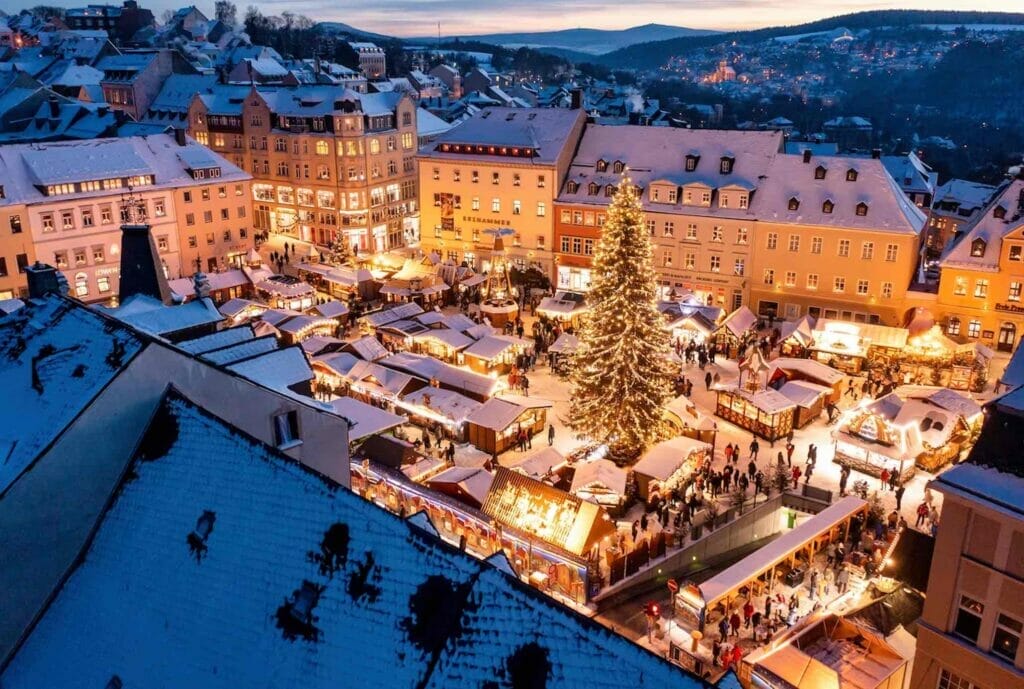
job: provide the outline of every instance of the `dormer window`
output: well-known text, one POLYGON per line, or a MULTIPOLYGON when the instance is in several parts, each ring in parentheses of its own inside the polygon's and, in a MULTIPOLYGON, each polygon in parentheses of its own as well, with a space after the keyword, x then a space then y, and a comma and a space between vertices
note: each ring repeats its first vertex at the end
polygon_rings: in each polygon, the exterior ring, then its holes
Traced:
POLYGON ((623 172, 625 168, 625 164, 620 161, 615 161, 613 165, 613 169, 614 173, 618 174, 623 172))
POLYGON ((815 172, 814 177, 818 180, 823 180, 826 176, 827 170, 824 166, 820 165, 815 168, 815 172))
POLYGON ((608 167, 608 162, 602 159, 599 159, 596 164, 596 172, 606 172, 608 167))
POLYGON ((588 186, 588 194, 591 196, 595 196, 598 194, 600 187, 596 182, 591 182, 588 186))
POLYGON ((997 219, 1004 219, 1006 214, 1006 207, 999 205, 993 209, 993 217, 997 219))
POLYGON ((799 200, 795 197, 791 197, 788 202, 788 211, 798 211, 800 204, 799 200))
POLYGON ((971 241, 971 257, 983 257, 985 253, 987 245, 984 239, 978 238, 971 241))
POLYGON ((834 203, 830 200, 825 200, 822 206, 822 212, 826 214, 831 214, 834 209, 834 203))
POLYGON ((866 216, 868 211, 868 206, 865 202, 861 202, 856 205, 856 216, 866 216))
POLYGON ((304 581, 301 588, 296 591, 293 600, 290 611, 290 615, 297 621, 303 624, 311 624, 314 610, 318 602, 320 591, 316 585, 308 581, 304 581))
POLYGON ((858 174, 857 170, 852 168, 847 170, 846 177, 846 181, 853 182, 857 181, 858 174))
POLYGON ((700 156, 691 154, 685 157, 685 170, 689 172, 695 171, 699 162, 700 156))
POLYGON ((732 172, 735 160, 733 157, 723 156, 720 160, 720 174, 731 174, 732 172))
POLYGON ((573 194, 577 193, 579 188, 579 184, 575 181, 570 181, 567 185, 567 189, 568 193, 573 194))
POLYGON ((188 535, 186 540, 190 551, 197 561, 201 561, 207 550, 207 542, 214 526, 215 518, 215 513, 206 509, 198 519, 195 529, 188 535))
POLYGON ((605 186, 605 196, 608 197, 612 197, 614 194, 615 190, 615 186, 610 184, 605 186))

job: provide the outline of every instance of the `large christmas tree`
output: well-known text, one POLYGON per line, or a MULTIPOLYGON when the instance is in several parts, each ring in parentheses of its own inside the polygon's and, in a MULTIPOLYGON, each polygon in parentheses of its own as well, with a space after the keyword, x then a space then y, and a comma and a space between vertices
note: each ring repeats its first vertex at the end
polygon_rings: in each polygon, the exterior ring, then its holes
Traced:
POLYGON ((668 357, 670 348, 669 336, 663 327, 663 317, 656 308, 656 280, 652 260, 652 250, 636 188, 625 174, 612 200, 593 259, 591 286, 586 298, 590 309, 579 331, 579 345, 572 370, 573 394, 570 424, 579 435, 608 445, 614 455, 621 459, 634 458, 659 437, 663 429, 662 408, 669 395, 668 357))

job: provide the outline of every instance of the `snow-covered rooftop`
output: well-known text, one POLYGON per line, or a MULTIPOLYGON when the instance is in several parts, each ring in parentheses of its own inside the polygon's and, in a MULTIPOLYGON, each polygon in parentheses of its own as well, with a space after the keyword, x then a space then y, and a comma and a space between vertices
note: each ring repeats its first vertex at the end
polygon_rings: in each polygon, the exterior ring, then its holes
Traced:
POLYGON ((336 413, 349 421, 352 425, 349 430, 349 442, 355 442, 369 436, 384 432, 393 428, 403 425, 406 421, 404 417, 370 405, 350 397, 341 397, 331 401, 330 405, 336 413))
POLYGON ((700 452, 710 452, 711 444, 683 436, 679 436, 659 443, 648 449, 633 467, 635 472, 654 478, 663 480, 667 479, 695 453, 700 452))
POLYGON ((942 267, 956 267, 989 272, 998 272, 1003 238, 1024 228, 1024 217, 1019 212, 1018 205, 1024 196, 1024 179, 1015 179, 1001 190, 989 203, 978 217, 964 230, 964 234, 946 252, 941 260, 942 267))
POLYGON ((113 317, 144 332, 157 336, 164 336, 201 326, 211 326, 223 321, 224 317, 217 309, 209 298, 198 299, 183 304, 173 305, 166 305, 154 298, 143 294, 139 294, 128 298, 117 307, 105 310, 113 317))
POLYGON ((233 363, 227 368, 258 384, 288 395, 293 393, 291 386, 309 382, 315 377, 301 347, 297 345, 274 350, 233 363))
POLYGON ((637 688, 702 687, 700 681, 623 637, 547 598, 490 564, 475 559, 229 427, 174 396, 157 413, 166 423, 154 424, 85 553, 3 672, 4 687, 109 686, 114 677, 125 686, 273 687, 299 685, 312 689, 342 686, 357 678, 361 687, 424 687, 482 686, 500 676, 525 687, 545 678, 548 689, 588 686, 597 689, 620 689, 624 675, 637 688))
POLYGON ((568 146, 574 144, 570 139, 571 132, 582 124, 585 117, 585 111, 556 108, 529 108, 489 107, 479 112, 437 137, 428 150, 420 154, 432 158, 441 158, 466 161, 495 159, 485 154, 445 153, 439 148, 445 144, 467 144, 488 146, 530 148, 537 152, 533 158, 522 157, 513 159, 520 164, 553 164, 568 146))

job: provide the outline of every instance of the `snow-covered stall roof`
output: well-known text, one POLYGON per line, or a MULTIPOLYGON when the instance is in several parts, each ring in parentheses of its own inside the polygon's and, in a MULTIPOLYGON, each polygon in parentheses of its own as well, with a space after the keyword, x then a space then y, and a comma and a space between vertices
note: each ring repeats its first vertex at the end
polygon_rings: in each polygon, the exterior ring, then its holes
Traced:
POLYGON ((399 352, 380 360, 382 365, 404 371, 425 380, 435 380, 440 384, 465 393, 486 397, 493 395, 499 383, 496 379, 461 368, 449 365, 431 357, 407 352, 399 352))
POLYGON ((519 337, 502 335, 490 335, 482 338, 470 346, 464 351, 464 355, 474 357, 486 361, 490 361, 499 357, 510 348, 518 347, 525 350, 532 348, 533 342, 519 337))
POLYGON ((846 496, 811 518, 698 586, 706 604, 710 606, 721 597, 729 593, 761 572, 786 559, 796 550, 820 535, 827 532, 857 512, 863 510, 868 503, 856 496, 846 496))
POLYGON ((407 421, 404 417, 370 405, 350 397, 341 397, 330 401, 330 405, 334 411, 352 424, 348 433, 350 443, 358 441, 366 437, 385 432, 402 425, 407 421))
POLYGON ((416 379, 411 375, 371 362, 359 360, 351 367, 346 376, 353 384, 364 390, 375 391, 389 396, 402 395, 413 383, 416 379))
POLYGON ((372 336, 364 336, 349 343, 346 347, 362 359, 369 361, 376 361, 387 357, 390 353, 377 339, 372 336))
POLYGON ((952 412, 968 420, 973 418, 982 413, 982 406, 966 394, 948 388, 928 386, 901 386, 892 392, 906 399, 918 399, 923 400, 942 409, 952 412))
POLYGON ((584 295, 571 292, 558 292, 552 297, 546 297, 542 299, 537 308, 537 312, 541 314, 556 317, 564 317, 587 312, 590 308, 586 306, 584 295))
POLYGON ((490 489, 494 476, 490 472, 478 467, 471 467, 453 466, 426 480, 426 484, 433 489, 448 485, 455 486, 475 501, 477 507, 482 505, 490 489))
POLYGON ((751 392, 735 387, 729 388, 722 388, 727 390, 732 394, 743 398, 752 405, 758 409, 766 413, 771 414, 779 413, 795 407, 795 404, 785 396, 773 389, 768 389, 755 392, 751 392))
POLYGON ((367 314, 359 319, 372 328, 376 328, 400 320, 412 318, 421 314, 425 311, 415 302, 411 302, 398 305, 388 309, 367 314))
POLYGON ((25 307, 0 319, 0 385, 4 391, 0 402, 0 495, 4 492, 83 410, 87 408, 108 383, 113 380, 143 346, 144 342, 127 328, 111 322, 89 309, 74 305, 56 296, 28 302, 25 307))
POLYGON ((273 275, 256 283, 254 287, 258 290, 281 296, 285 298, 296 298, 306 296, 315 296, 316 292, 314 288, 307 283, 288 276, 277 275, 273 275))
MULTIPOLYGON (((239 269, 233 269, 225 271, 205 273, 210 289, 214 291, 242 286, 250 284, 249 279, 245 272, 239 269)), ((184 298, 190 298, 195 294, 194 277, 184 277, 168 281, 171 291, 184 298)))
POLYGON ((770 361, 769 380, 773 377, 777 369, 786 372, 794 372, 827 386, 832 386, 842 381, 844 377, 842 373, 827 365, 811 359, 781 357, 770 361))
POLYGON ((267 309, 267 306, 258 302, 251 300, 239 298, 235 298, 227 301, 218 308, 219 312, 226 317, 231 318, 235 318, 247 311, 261 313, 267 309))
POLYGON ((405 395, 403 402, 421 407, 457 423, 465 422, 472 413, 482 405, 478 402, 453 391, 439 388, 425 387, 405 395))
POLYGON ((550 446, 542 448, 510 465, 509 468, 534 478, 542 478, 566 464, 566 458, 556 449, 550 446))
POLYGON ((261 321, 277 329, 282 324, 289 320, 303 315, 300 311, 285 309, 269 309, 259 316, 261 321))
POLYGON ((501 398, 491 398, 466 418, 468 422, 481 427, 500 432, 516 421, 526 411, 531 408, 550 408, 552 403, 544 400, 527 398, 512 399, 506 396, 501 398))
POLYGON ((464 350, 474 343, 473 339, 457 331, 445 329, 428 329, 413 335, 413 340, 417 342, 428 340, 434 340, 454 350, 464 350))
POLYGON ((700 689, 701 681, 597 623, 563 607, 494 566, 474 558, 207 415, 184 402, 171 399, 159 413, 178 429, 173 435, 154 425, 141 447, 155 456, 135 459, 83 555, 18 648, 4 672, 4 687, 107 686, 114 675, 126 686, 151 685, 257 689, 291 685, 320 689, 344 685, 355 676, 366 687, 417 686, 427 689, 482 685, 505 672, 530 674, 536 656, 549 666, 548 689, 586 686, 596 689, 620 689, 625 674, 638 689, 700 689), (425 601, 435 601, 446 595, 442 621, 416 622, 425 601), (101 600, 106 614, 95 615, 101 600))
POLYGON ((779 393, 798 406, 805 407, 810 407, 814 404, 823 396, 832 393, 832 388, 805 381, 788 381, 779 389, 779 393))
POLYGON ((810 344, 813 338, 813 332, 815 321, 813 317, 808 314, 795 321, 785 321, 779 327, 780 335, 780 339, 784 341, 792 338, 801 345, 806 346, 810 344))
POLYGON ((596 486, 601 486, 620 496, 625 495, 627 479, 627 472, 606 459, 599 459, 588 462, 576 464, 573 480, 570 489, 570 493, 575 494, 582 490, 596 486))
POLYGON ((727 316, 720 326, 720 329, 726 329, 737 338, 741 337, 755 326, 758 320, 757 315, 746 306, 744 304, 727 316))
POLYGON ((263 336, 205 352, 199 355, 202 359, 216 365, 226 365, 278 349, 277 339, 272 336, 263 336))
POLYGON ((444 317, 441 322, 447 328, 461 332, 465 332, 477 325, 471 318, 461 313, 455 313, 444 317))
POLYGON ((204 336, 176 343, 175 347, 192 354, 198 354, 241 342, 253 339, 254 335, 252 329, 248 324, 226 329, 204 336))
POLYGON ((334 328, 338 325, 334 318, 303 314, 295 316, 277 324, 276 326, 279 331, 294 336, 299 335, 304 329, 321 327, 328 328, 334 328))
POLYGON ((304 351, 309 355, 314 355, 322 351, 328 347, 335 347, 340 348, 345 344, 343 340, 331 336, 315 335, 310 337, 305 338, 300 344, 304 351))
POLYGON ((348 315, 349 311, 349 307, 341 301, 333 300, 328 302, 314 306, 313 309, 319 315, 327 318, 338 319, 348 315))
POLYGON ((137 294, 124 301, 119 307, 107 309, 107 313, 129 325, 149 334, 159 336, 168 336, 192 328, 217 324, 223 321, 224 317, 209 298, 194 300, 184 304, 169 306, 150 296, 137 294))
POLYGON ((338 376, 347 377, 350 371, 359 363, 364 361, 347 352, 333 352, 313 357, 312 362, 316 367, 321 366, 338 376))
POLYGON ((657 479, 665 480, 672 476, 689 458, 694 452, 710 452, 712 448, 710 444, 683 436, 679 436, 656 444, 647 450, 641 458, 633 467, 634 472, 657 479))
POLYGON ((573 354, 579 346, 579 340, 575 335, 563 332, 548 349, 548 351, 563 354, 573 354))

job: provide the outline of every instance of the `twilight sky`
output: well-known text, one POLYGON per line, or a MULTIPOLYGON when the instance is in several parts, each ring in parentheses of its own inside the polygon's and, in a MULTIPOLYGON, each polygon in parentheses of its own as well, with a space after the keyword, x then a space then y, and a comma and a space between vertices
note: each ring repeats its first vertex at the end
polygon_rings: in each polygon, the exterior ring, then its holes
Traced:
MULTIPOLYGON (((251 2, 236 0, 241 18, 247 5, 256 4, 264 14, 278 14, 286 10, 305 15, 316 21, 341 21, 361 29, 397 36, 436 36, 439 21, 443 35, 552 30, 580 27, 614 29, 652 23, 723 30, 794 24, 851 12, 879 9, 937 9, 1012 10, 1006 0, 973 0, 958 7, 935 7, 934 0, 717 0, 497 0, 316 0, 278 0, 274 2, 251 2)), ((164 10, 193 3, 211 17, 213 0, 140 0, 140 4, 153 10, 158 19, 164 10)), ((118 4, 120 0, 51 0, 45 4, 73 6, 104 2, 118 4)), ((10 12, 47 0, 4 0, 4 9, 10 12)))

